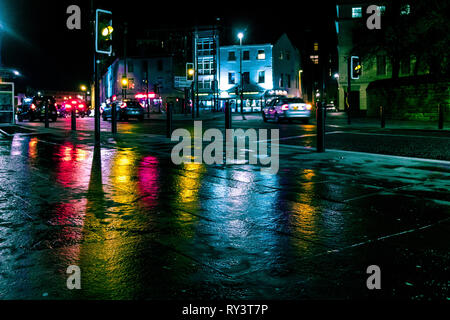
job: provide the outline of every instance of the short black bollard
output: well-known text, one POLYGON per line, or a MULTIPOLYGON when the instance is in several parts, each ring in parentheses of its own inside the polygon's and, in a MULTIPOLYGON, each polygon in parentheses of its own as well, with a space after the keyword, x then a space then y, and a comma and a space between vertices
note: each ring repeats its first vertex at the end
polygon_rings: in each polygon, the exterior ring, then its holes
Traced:
POLYGON ((48 115, 49 110, 48 110, 49 108, 48 103, 45 103, 45 108, 44 106, 45 110, 44 120, 45 122, 45 128, 49 128, 49 113, 48 115))
POLYGON ((76 131, 76 115, 75 106, 72 106, 71 111, 71 130, 76 131))
POLYGON ((385 111, 383 107, 384 106, 380 106, 380 114, 381 124, 381 128, 385 128, 385 111))
POLYGON ((111 107, 111 131, 113 134, 117 133, 117 106, 114 102, 111 107))
POLYGON ((225 129, 231 129, 232 127, 232 116, 230 103, 231 102, 227 101, 225 103, 225 129))
POLYGON ((166 132, 166 136, 167 138, 171 138, 172 134, 172 111, 173 113, 172 103, 167 103, 166 118, 166 127, 167 131, 166 132))
POLYGON ((438 121, 438 127, 439 129, 443 129, 444 125, 444 108, 443 104, 439 104, 438 107, 439 120, 438 121))
POLYGON ((317 103, 316 114, 317 119, 316 130, 317 130, 316 135, 317 133, 316 150, 318 152, 324 152, 325 150, 324 142, 325 132, 325 108, 320 101, 317 103))

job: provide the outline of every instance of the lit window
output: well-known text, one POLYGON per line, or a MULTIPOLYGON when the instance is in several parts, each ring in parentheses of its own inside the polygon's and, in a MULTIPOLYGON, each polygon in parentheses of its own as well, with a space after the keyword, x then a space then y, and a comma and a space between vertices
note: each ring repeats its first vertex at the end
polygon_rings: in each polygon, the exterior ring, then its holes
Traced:
POLYGON ((318 51, 319 49, 319 45, 316 41, 314 44, 314 51, 318 51))
POLYGON ((231 84, 235 84, 235 73, 231 72, 229 72, 228 75, 228 83, 231 84))
POLYGON ((258 50, 258 52, 257 59, 260 60, 265 60, 265 52, 262 48, 262 50, 258 50))
POLYGON ((403 15, 409 15, 410 13, 410 6, 411 5, 407 4, 402 6, 400 14, 403 15))
POLYGON ((311 55, 310 57, 311 61, 315 64, 318 64, 319 62, 319 56, 317 55, 311 55))
POLYGON ((362 16, 362 7, 353 7, 352 10, 352 18, 361 18, 362 16))

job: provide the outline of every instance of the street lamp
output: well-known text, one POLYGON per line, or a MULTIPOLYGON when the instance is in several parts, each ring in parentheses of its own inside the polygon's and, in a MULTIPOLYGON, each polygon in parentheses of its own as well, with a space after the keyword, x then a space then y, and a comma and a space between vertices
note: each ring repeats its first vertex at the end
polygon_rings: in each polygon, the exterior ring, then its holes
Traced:
POLYGON ((85 102, 87 106, 87 89, 86 85, 81 85, 80 88, 83 93, 84 91, 85 98, 85 102))
POLYGON ((242 64, 242 58, 243 60, 242 53, 242 40, 244 36, 245 35, 241 32, 239 32, 237 36, 239 38, 240 42, 240 84, 241 90, 240 94, 241 108, 241 113, 244 120, 245 120, 244 114, 243 111, 243 83, 242 64))

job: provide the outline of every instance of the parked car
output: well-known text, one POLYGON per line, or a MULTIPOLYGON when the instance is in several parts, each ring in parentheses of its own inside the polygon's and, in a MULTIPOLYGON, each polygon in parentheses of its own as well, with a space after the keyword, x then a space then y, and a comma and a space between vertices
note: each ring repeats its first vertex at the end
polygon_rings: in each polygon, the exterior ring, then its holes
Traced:
POLYGON ((58 114, 57 106, 54 97, 50 96, 45 96, 43 97, 37 96, 33 98, 30 105, 29 100, 18 107, 17 116, 18 114, 18 121, 22 121, 26 119, 30 121, 37 119, 41 121, 45 121, 45 110, 48 105, 48 118, 54 122, 57 120, 58 114))
POLYGON ((38 118, 38 114, 37 110, 36 105, 33 105, 33 98, 24 98, 22 104, 17 106, 17 110, 16 112, 18 121, 21 122, 25 120, 32 121, 38 118))
POLYGON ((311 116, 312 105, 304 102, 304 100, 300 98, 277 98, 270 102, 267 106, 263 108, 262 115, 264 122, 271 120, 278 122, 285 119, 291 121, 295 119, 299 119, 303 121, 303 123, 308 123, 311 116))
POLYGON ((72 111, 73 110, 75 110, 76 116, 79 117, 83 118, 88 115, 88 109, 85 102, 83 100, 79 99, 69 99, 64 102, 59 110, 59 116, 64 118, 71 117, 72 111))
POLYGON ((105 105, 103 109, 102 116, 103 120, 105 121, 112 118, 112 108, 116 108, 116 119, 121 120, 127 121, 131 118, 136 118, 140 121, 143 121, 144 117, 144 107, 140 104, 138 100, 134 99, 126 99, 118 101, 117 100, 111 103, 105 105))
POLYGON ((325 105, 326 111, 329 112, 338 112, 338 110, 334 104, 333 103, 329 103, 325 105))
POLYGON ((48 118, 54 122, 56 121, 58 116, 57 105, 54 97, 50 96, 46 96, 42 97, 35 97, 33 101, 33 103, 37 106, 38 112, 38 117, 40 121, 44 121, 45 119, 45 113, 46 105, 48 108, 48 118))

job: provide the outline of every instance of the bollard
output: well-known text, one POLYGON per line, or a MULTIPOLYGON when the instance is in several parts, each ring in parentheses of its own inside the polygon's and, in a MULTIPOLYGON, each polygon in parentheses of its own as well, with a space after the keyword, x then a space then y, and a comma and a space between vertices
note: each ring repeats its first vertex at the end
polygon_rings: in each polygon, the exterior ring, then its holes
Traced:
POLYGON ((316 151, 319 152, 324 152, 325 150, 324 142, 325 132, 325 109, 321 102, 317 103, 316 113, 317 121, 316 128, 317 132, 316 151))
POLYGON ((229 101, 226 101, 225 104, 225 129, 231 129, 232 127, 232 120, 231 107, 229 101))
POLYGON ((381 128, 385 128, 385 112, 382 105, 381 107, 380 105, 380 114, 381 124, 381 128))
POLYGON ((48 115, 49 117, 48 111, 49 113, 48 107, 48 103, 45 103, 45 114, 44 118, 45 122, 45 128, 49 128, 49 119, 48 115))
POLYGON ((71 130, 76 131, 76 117, 75 106, 72 106, 71 111, 71 130))
POLYGON ((117 107, 116 103, 113 103, 111 107, 111 131, 113 134, 117 133, 117 107))
POLYGON ((171 138, 172 134, 172 111, 173 113, 172 103, 167 103, 166 118, 166 127, 167 131, 166 132, 166 136, 167 138, 171 138))
POLYGON ((438 122, 438 127, 439 129, 443 129, 444 125, 444 108, 443 104, 438 104, 438 113, 439 117, 438 122))

